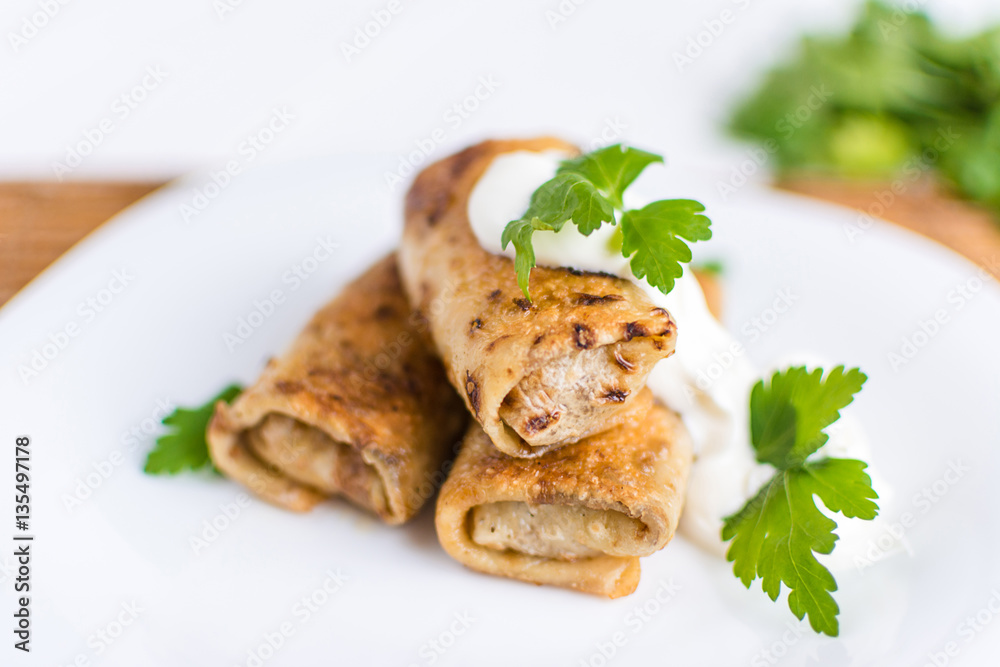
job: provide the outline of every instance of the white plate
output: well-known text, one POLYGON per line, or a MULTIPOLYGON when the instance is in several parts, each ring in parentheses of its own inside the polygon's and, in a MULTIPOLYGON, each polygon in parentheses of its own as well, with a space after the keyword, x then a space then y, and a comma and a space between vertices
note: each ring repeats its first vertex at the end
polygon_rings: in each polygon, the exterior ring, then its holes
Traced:
MULTIPOLYGON (((340 158, 274 166, 240 175, 187 224, 178 210, 207 179, 194 177, 155 194, 118 216, 47 271, 0 312, 0 342, 5 364, 0 380, 3 506, 2 565, 12 563, 14 437, 32 437, 33 641, 29 664, 197 665, 508 665, 520 658, 530 664, 788 664, 936 664, 957 652, 963 665, 997 652, 1000 638, 1000 529, 996 491, 1000 472, 1000 357, 1000 289, 988 283, 959 309, 956 286, 976 279, 977 267, 923 239, 879 222, 851 243, 843 229, 857 218, 849 211, 778 193, 743 191, 720 203, 713 179, 674 167, 658 176, 670 194, 701 197, 715 221, 715 240, 699 249, 700 257, 725 260, 728 324, 738 335, 751 318, 763 315, 779 289, 791 288, 799 300, 756 341, 740 336, 760 366, 797 349, 863 368, 872 378, 850 411, 864 423, 874 447, 873 458, 895 490, 892 520, 911 513, 906 551, 838 576, 842 632, 838 640, 803 632, 786 607, 740 585, 726 565, 679 539, 643 563, 643 579, 635 595, 614 601, 471 573, 447 557, 437 544, 430 510, 404 528, 388 528, 339 501, 300 517, 255 501, 239 507, 240 487, 207 474, 149 478, 140 471, 160 402, 197 405, 231 380, 252 381, 268 357, 284 348, 315 309, 378 255, 392 246, 399 230, 399 193, 389 194, 381 179, 386 160, 340 158), (233 352, 223 338, 273 290, 281 290, 285 302, 233 352), (941 309, 949 318, 910 361, 894 371, 887 356, 941 309), (327 235, 340 246, 297 290, 282 277, 327 235), (55 334, 73 322, 80 329, 27 385, 17 373, 55 334), (207 521, 228 524, 196 555, 190 538, 202 535, 207 521), (123 268, 132 277, 121 293, 101 292, 123 268), (334 593, 323 591, 330 571, 349 577, 334 593), (78 303, 111 298, 91 320, 78 303), (66 499, 89 490, 91 496, 70 510, 66 499), (968 468, 949 485, 951 461, 968 468), (935 503, 915 497, 927 488, 935 503), (138 442, 126 434, 147 429, 138 442), (315 598, 312 612, 299 601, 315 598)), ((10 570, 0 585, 4 615, 14 608, 10 570)), ((15 654, 10 633, 2 655, 15 654)))

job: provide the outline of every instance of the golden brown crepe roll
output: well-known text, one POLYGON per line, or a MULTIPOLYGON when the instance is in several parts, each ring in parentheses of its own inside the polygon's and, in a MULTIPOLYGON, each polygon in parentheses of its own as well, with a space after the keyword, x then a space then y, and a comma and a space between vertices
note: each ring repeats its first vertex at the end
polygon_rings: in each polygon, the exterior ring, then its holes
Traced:
POLYGON ((271 360, 260 378, 230 405, 219 402, 208 430, 209 451, 216 466, 227 475, 244 484, 262 498, 287 509, 306 512, 326 496, 341 495, 393 525, 409 520, 432 494, 442 466, 469 419, 425 337, 426 322, 412 312, 401 290, 395 256, 390 254, 345 288, 342 294, 318 312, 284 355, 271 360))
POLYGON ((407 196, 400 266, 403 283, 413 305, 429 319, 433 339, 450 379, 491 440, 504 453, 528 458, 615 426, 633 398, 641 391, 654 364, 673 353, 677 329, 669 313, 656 307, 634 283, 611 275, 576 271, 569 268, 536 268, 531 275, 531 302, 525 299, 517 284, 512 259, 484 251, 470 227, 467 212, 469 193, 496 155, 514 151, 577 150, 556 139, 484 142, 427 167, 416 179, 407 196))
POLYGON ((533 459, 510 457, 496 450, 480 426, 473 422, 436 504, 436 526, 440 542, 449 555, 474 570, 540 584, 556 585, 614 598, 633 593, 639 581, 639 558, 661 549, 672 538, 681 512, 692 455, 690 438, 677 415, 658 404, 648 409, 652 399, 648 388, 637 398, 621 426, 533 459))

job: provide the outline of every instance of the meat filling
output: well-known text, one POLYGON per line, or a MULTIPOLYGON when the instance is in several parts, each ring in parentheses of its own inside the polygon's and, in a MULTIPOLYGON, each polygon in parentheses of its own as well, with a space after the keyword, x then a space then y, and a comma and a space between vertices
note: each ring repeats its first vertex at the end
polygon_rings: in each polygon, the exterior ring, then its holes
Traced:
POLYGON ((652 366, 665 355, 647 341, 638 340, 633 342, 622 342, 568 354, 528 374, 505 398, 499 410, 500 418, 532 447, 559 446, 577 441, 606 429, 613 415, 624 409, 629 400, 642 389, 652 366))
POLYGON ((475 506, 471 512, 471 536, 473 541, 482 546, 499 551, 510 550, 529 555, 566 561, 571 561, 605 555, 626 557, 646 553, 644 536, 648 533, 645 524, 620 512, 565 505, 533 505, 522 502, 498 502, 475 506))
POLYGON ((387 499, 382 479, 377 470, 365 461, 358 450, 336 441, 320 430, 287 416, 273 413, 245 433, 246 443, 252 453, 265 463, 275 468, 288 478, 330 495, 341 494, 361 504, 367 504, 371 499, 380 512, 387 508, 387 499))

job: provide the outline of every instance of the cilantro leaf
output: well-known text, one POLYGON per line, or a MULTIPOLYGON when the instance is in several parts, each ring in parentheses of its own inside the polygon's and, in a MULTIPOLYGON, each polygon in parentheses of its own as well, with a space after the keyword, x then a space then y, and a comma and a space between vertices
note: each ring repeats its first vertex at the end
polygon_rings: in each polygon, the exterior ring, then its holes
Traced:
POLYGON ((774 374, 768 387, 761 380, 753 389, 751 395, 751 438, 759 462, 771 464, 780 469, 786 469, 801 462, 827 442, 829 436, 822 430, 840 418, 839 411, 851 403, 855 394, 860 391, 868 377, 858 369, 845 370, 843 366, 837 366, 824 379, 822 368, 810 372, 804 367, 795 367, 774 374))
POLYGON ((634 148, 615 144, 563 162, 557 173, 576 173, 594 184, 600 191, 606 195, 616 208, 623 209, 623 193, 632 182, 651 164, 664 161, 662 156, 634 148))
POLYGON ((833 532, 836 523, 821 513, 816 507, 809 489, 803 484, 799 471, 785 471, 777 473, 756 498, 737 514, 727 519, 723 532, 723 540, 734 539, 726 559, 735 562, 734 571, 747 588, 757 576, 762 577, 762 588, 773 601, 777 599, 783 583, 790 588, 789 606, 799 619, 808 611, 810 623, 815 630, 835 636, 838 631, 837 615, 839 609, 830 592, 837 588, 834 578, 816 559, 812 552, 828 554, 832 551, 836 537, 833 532))
POLYGON ((222 400, 230 404, 243 389, 237 385, 231 385, 203 405, 194 409, 178 408, 162 420, 163 424, 171 429, 157 439, 155 447, 148 455, 144 470, 147 474, 175 474, 187 469, 197 470, 211 464, 206 439, 206 431, 217 401, 222 400))
POLYGON ((584 235, 588 235, 601 226, 605 222, 615 223, 614 208, 608 199, 600 193, 594 183, 577 173, 560 173, 542 185, 532 196, 531 203, 528 210, 522 219, 530 220, 536 229, 559 231, 567 221, 572 221, 584 235))
POLYGON ((814 493, 819 496, 826 507, 832 511, 841 513, 850 518, 860 518, 866 520, 872 520, 877 516, 878 506, 873 500, 879 498, 871 485, 870 477, 863 471, 868 467, 865 462, 854 459, 844 459, 827 457, 805 463, 802 468, 811 478, 811 483, 814 493))
POLYGON ((621 227, 623 238, 622 255, 630 258, 630 267, 637 278, 644 278, 653 286, 665 293, 672 291, 675 280, 684 273, 680 264, 692 260, 691 249, 682 239, 694 242, 711 239, 710 220, 698 212, 704 211, 704 206, 694 200, 657 200, 641 209, 627 211, 622 215, 621 227))
POLYGON ((877 497, 863 461, 852 459, 826 458, 807 460, 829 437, 822 431, 839 417, 839 410, 850 403, 867 378, 857 368, 846 371, 840 365, 824 377, 822 369, 810 372, 801 367, 774 374, 768 386, 759 381, 751 395, 751 440, 759 460, 776 466, 776 473, 740 511, 724 519, 722 541, 732 541, 725 558, 734 564, 733 572, 747 588, 759 576, 763 589, 773 601, 780 595, 782 583, 789 588, 788 606, 799 620, 808 615, 812 629, 835 637, 839 632, 839 608, 831 593, 838 589, 834 577, 814 556, 833 552, 838 536, 833 532, 838 523, 818 509, 814 498, 818 497, 829 511, 870 521, 878 514, 877 497))
POLYGON ((516 252, 515 261, 515 267, 518 285, 524 294, 528 297, 528 282, 531 269, 536 265, 536 261, 532 243, 532 238, 535 228, 530 220, 521 219, 510 223, 505 228, 501 238, 502 248, 506 248, 509 243, 513 243, 516 252))
MULTIPOLYGON (((544 183, 533 193, 528 209, 521 218, 508 223, 501 236, 502 249, 514 244, 517 283, 530 301, 529 285, 530 270, 537 264, 531 240, 535 231, 560 231, 566 222, 572 222, 584 236, 588 236, 605 224, 617 225, 616 211, 624 209, 622 201, 625 189, 651 164, 664 161, 661 156, 634 148, 615 145, 562 162, 554 177, 544 183)), ((633 247, 627 251, 624 245, 617 247, 626 258, 636 254, 631 263, 634 272, 639 267, 638 277, 649 276, 650 284, 668 293, 680 273, 679 262, 691 261, 691 253, 683 239, 692 241, 710 239, 709 219, 695 214, 705 209, 699 203, 688 200, 672 200, 659 207, 652 205, 638 211, 623 211, 623 218, 631 217, 633 247)))
POLYGON ((513 243, 516 252, 515 263, 518 285, 529 300, 528 283, 531 270, 536 264, 531 235, 537 230, 560 231, 567 221, 573 221, 581 233, 588 236, 605 222, 616 223, 614 208, 608 199, 602 195, 592 183, 577 173, 562 173, 546 182, 533 193, 529 207, 523 217, 507 224, 501 236, 502 249, 513 243))

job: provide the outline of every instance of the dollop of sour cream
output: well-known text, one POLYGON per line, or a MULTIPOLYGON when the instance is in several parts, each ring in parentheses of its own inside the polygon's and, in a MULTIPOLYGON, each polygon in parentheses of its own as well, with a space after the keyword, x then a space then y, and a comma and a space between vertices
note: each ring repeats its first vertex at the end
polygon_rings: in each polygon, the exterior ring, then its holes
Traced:
MULTIPOLYGON (((679 327, 675 354, 657 365, 649 376, 648 385, 657 397, 680 414, 693 438, 696 459, 689 479, 686 503, 680 524, 681 534, 710 552, 723 557, 729 544, 721 541, 723 518, 739 510, 776 472, 770 465, 757 463, 749 438, 749 397, 753 385, 764 376, 743 354, 733 354, 736 339, 710 314, 700 285, 687 267, 667 296, 633 275, 626 259, 611 250, 612 225, 605 225, 586 238, 573 225, 568 224, 559 232, 539 232, 533 238, 537 265, 606 272, 633 280, 656 305, 669 311, 679 327), (720 375, 719 358, 725 358, 728 365, 720 375)), ((501 234, 507 223, 520 217, 527 208, 532 194, 541 184, 553 177, 565 153, 517 151, 496 157, 469 195, 468 216, 474 234, 485 250, 514 257, 514 248, 501 249, 501 234)), ((838 569, 850 564, 852 554, 863 552, 871 542, 856 532, 875 536, 879 529, 870 522, 838 518, 838 532, 848 549, 837 548, 831 556, 822 558, 827 565, 838 569)), ((857 423, 846 417, 829 429, 830 439, 823 449, 830 455, 869 460, 867 444, 857 423)), ((649 201, 633 201, 631 190, 625 194, 628 207, 640 207, 649 201)))

